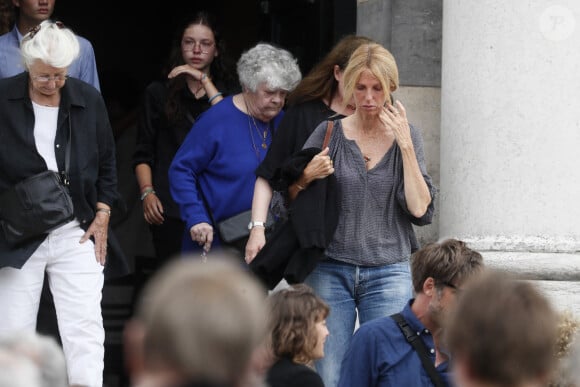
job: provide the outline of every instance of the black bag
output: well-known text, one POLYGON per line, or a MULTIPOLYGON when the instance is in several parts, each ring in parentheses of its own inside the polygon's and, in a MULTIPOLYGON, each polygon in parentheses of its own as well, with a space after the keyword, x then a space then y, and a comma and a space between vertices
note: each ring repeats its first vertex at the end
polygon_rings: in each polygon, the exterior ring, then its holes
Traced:
MULTIPOLYGON (((230 250, 232 249, 243 258, 245 254, 245 247, 249 238, 250 231, 248 226, 251 221, 251 209, 240 213, 225 219, 219 222, 215 222, 213 214, 202 190, 198 188, 203 202, 211 221, 223 247, 230 250)), ((267 217, 266 224, 266 233, 270 232, 276 221, 269 210, 267 217)))
POLYGON ((56 172, 48 170, 24 179, 0 194, 0 232, 6 242, 10 245, 15 245, 28 239, 49 232, 70 221, 74 218, 74 210, 72 200, 68 192, 71 145, 72 128, 69 113, 68 132, 68 137, 65 149, 65 168, 63 172, 56 172))
MULTIPOLYGON (((235 251, 242 259, 245 255, 245 247, 249 239, 250 230, 248 226, 251 220, 251 210, 248 210, 223 220, 217 224, 217 232, 222 244, 224 248, 235 251)), ((269 212, 268 214, 266 224, 266 236, 270 232, 275 222, 273 217, 269 212)))
POLYGON ((50 231, 64 224, 73 219, 73 204, 59 173, 52 171, 46 171, 27 178, 0 194, 0 227, 3 237, 11 246, 28 239, 50 231))
MULTIPOLYGON (((248 210, 223 220, 217 224, 217 230, 221 241, 227 244, 231 244, 241 239, 250 237, 249 236, 250 231, 248 227, 251 220, 251 210, 248 210)), ((275 223, 274 219, 270 213, 268 213, 266 224, 266 230, 269 230, 275 223)))

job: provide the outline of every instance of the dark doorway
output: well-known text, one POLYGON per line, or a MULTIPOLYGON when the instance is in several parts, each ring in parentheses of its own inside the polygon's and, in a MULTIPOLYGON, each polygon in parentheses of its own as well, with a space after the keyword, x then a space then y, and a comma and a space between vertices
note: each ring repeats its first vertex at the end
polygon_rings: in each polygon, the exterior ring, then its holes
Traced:
POLYGON ((341 36, 356 32, 356 0, 200 0, 185 2, 156 2, 150 3, 103 0, 88 7, 86 2, 67 0, 58 0, 54 17, 68 24, 74 31, 90 40, 94 46, 100 77, 106 77, 110 74, 122 74, 142 89, 152 80, 160 76, 161 67, 167 56, 174 29, 182 16, 203 8, 218 15, 223 25, 223 31, 229 54, 235 61, 243 51, 259 41, 271 42, 289 50, 298 58, 301 70, 305 73, 321 58, 341 36))

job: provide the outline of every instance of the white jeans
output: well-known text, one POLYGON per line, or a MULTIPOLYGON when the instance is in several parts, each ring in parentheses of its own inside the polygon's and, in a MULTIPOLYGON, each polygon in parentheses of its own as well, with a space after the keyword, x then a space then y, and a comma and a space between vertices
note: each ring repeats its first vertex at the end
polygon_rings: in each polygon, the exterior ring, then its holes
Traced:
POLYGON ((93 387, 102 387, 104 360, 104 331, 101 310, 101 303, 103 283, 103 268, 96 260, 93 242, 89 240, 81 245, 79 241, 84 232, 79 226, 79 222, 75 220, 51 232, 20 270, 7 267, 0 269, 0 333, 13 332, 20 330, 35 330, 40 298, 45 270, 48 275, 49 284, 54 300, 60 334, 67 365, 69 383, 93 387))

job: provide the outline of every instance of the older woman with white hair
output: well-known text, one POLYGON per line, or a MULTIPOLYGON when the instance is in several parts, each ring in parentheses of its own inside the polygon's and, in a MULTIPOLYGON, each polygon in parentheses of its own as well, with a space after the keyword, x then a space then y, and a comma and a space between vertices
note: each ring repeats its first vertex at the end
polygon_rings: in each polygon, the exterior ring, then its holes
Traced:
POLYGON ((56 308, 59 331, 63 344, 70 385, 102 386, 104 362, 104 331, 100 305, 103 283, 103 267, 126 273, 126 264, 119 245, 109 230, 110 209, 118 202, 114 140, 103 98, 95 88, 84 82, 67 76, 68 67, 79 54, 79 43, 73 32, 60 23, 46 20, 22 38, 21 52, 26 72, 0 81, 0 120, 2 124, 0 151, 0 307, 2 313, 1 334, 10 334, 18 330, 34 331, 43 281, 46 271, 56 308), (18 196, 20 191, 13 187, 30 183, 29 177, 54 176, 64 188, 55 200, 43 196, 44 183, 35 194, 18 196), (29 204, 44 203, 44 210, 22 225, 21 216, 8 216, 23 201, 29 204), (49 206, 68 196, 72 202, 72 214, 55 211, 49 206), (49 228, 37 227, 52 222, 49 228))
MULTIPOLYGON (((181 217, 186 223, 186 234, 184 238, 184 251, 198 250, 208 252, 213 245, 224 245, 216 232, 216 223, 251 209, 256 169, 265 156, 275 129, 281 120, 286 96, 300 81, 301 75, 296 59, 287 51, 268 44, 260 43, 242 54, 236 65, 242 92, 225 99, 205 112, 193 126, 174 158, 169 170, 169 177, 172 196, 180 208, 181 217)), ((237 246, 240 251, 245 248, 245 239, 237 246)))

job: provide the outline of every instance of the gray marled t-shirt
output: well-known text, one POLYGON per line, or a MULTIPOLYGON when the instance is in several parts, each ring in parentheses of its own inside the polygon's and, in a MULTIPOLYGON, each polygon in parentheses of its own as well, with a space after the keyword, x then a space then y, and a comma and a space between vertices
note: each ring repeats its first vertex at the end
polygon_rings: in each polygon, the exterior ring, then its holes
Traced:
MULTIPOLYGON (((415 218, 408 212, 404 195, 403 176, 403 162, 400 148, 395 142, 375 167, 367 172, 362 154, 356 142, 344 136, 341 120, 336 120, 329 144, 331 156, 333 160, 339 193, 339 222, 332 241, 326 251, 326 256, 339 261, 364 266, 377 266, 395 263, 407 260, 412 252, 418 247, 411 223, 426 224, 431 222, 434 210, 432 201, 425 215, 421 218, 415 218)), ((422 138, 418 130, 411 126, 411 135, 419 166, 433 198, 436 190, 425 167, 422 138)), ((326 131, 327 124, 325 120, 315 130, 306 142, 304 148, 321 147, 326 131)))

